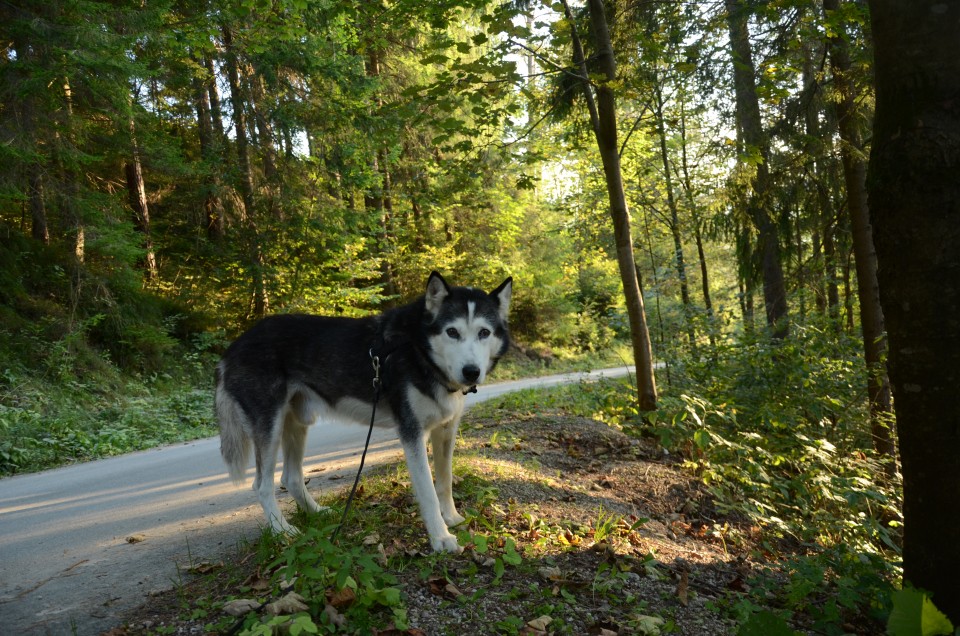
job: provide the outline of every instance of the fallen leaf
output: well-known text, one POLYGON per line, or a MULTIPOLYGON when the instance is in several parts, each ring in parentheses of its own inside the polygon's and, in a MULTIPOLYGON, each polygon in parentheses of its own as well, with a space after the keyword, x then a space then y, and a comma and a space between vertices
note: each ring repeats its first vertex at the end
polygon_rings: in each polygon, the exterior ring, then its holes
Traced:
POLYGON ((551 616, 545 615, 541 616, 528 622, 527 625, 530 628, 541 632, 545 632, 548 625, 553 620, 551 616))
POLYGON ((679 602, 685 607, 687 606, 689 601, 688 596, 688 573, 686 570, 682 570, 680 574, 680 578, 677 585, 676 592, 679 602))
POLYGON ((618 632, 607 628, 600 625, 594 625, 588 629, 588 634, 591 636, 617 636, 618 632))
POLYGON ((538 569, 539 576, 545 580, 550 581, 560 581, 563 577, 562 572, 559 567, 549 566, 545 566, 538 569))
POLYGON ((431 593, 438 596, 452 600, 464 595, 456 586, 443 576, 434 575, 429 577, 427 582, 431 593))
POLYGON ((252 590, 261 592, 267 590, 270 586, 270 582, 268 579, 264 578, 258 573, 254 573, 247 578, 244 583, 249 586, 252 590))
POLYGON ((205 574, 209 573, 213 571, 222 565, 222 563, 213 563, 204 561, 196 564, 189 568, 188 572, 195 574, 205 574))
POLYGON ((727 584, 727 588, 736 592, 745 593, 749 591, 749 586, 743 577, 738 575, 731 581, 727 584))
POLYGON ((272 603, 268 604, 265 608, 267 612, 274 616, 292 614, 302 611, 306 611, 310 608, 306 605, 304 597, 295 592, 290 592, 282 598, 272 603))
POLYGON ((449 583, 444 587, 444 591, 448 597, 452 598, 456 598, 462 596, 463 594, 454 584, 449 583))
POLYGON ((377 561, 382 567, 386 568, 388 564, 388 556, 385 549, 384 545, 381 543, 377 543, 377 550, 378 554, 377 561))
POLYGON ((328 591, 327 598, 328 604, 339 610, 350 606, 356 599, 356 594, 350 587, 346 587, 336 592, 328 591))
POLYGON ((242 616, 251 611, 255 611, 260 607, 260 603, 252 599, 238 599, 227 602, 222 609, 227 614, 236 617, 242 616))
POLYGON ((660 629, 665 623, 664 619, 659 617, 644 615, 638 615, 636 618, 636 623, 637 633, 643 636, 658 636, 662 633, 660 629))
POLYGON ((363 538, 362 543, 365 546, 371 546, 375 545, 380 542, 380 537, 378 533, 372 533, 363 538))
POLYGON ((325 607, 323 612, 334 626, 341 627, 346 624, 346 617, 340 613, 331 605, 327 604, 325 607))

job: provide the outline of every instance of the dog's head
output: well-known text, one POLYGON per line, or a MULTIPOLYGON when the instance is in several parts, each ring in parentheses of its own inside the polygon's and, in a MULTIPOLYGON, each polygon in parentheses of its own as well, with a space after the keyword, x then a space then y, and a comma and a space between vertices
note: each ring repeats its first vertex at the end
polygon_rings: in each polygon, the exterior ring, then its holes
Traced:
POLYGON ((427 333, 428 352, 434 364, 443 371, 450 383, 457 387, 466 388, 482 383, 509 346, 508 314, 512 291, 512 278, 508 278, 490 294, 475 288, 449 286, 439 273, 433 272, 428 279, 425 296, 425 317, 427 333))

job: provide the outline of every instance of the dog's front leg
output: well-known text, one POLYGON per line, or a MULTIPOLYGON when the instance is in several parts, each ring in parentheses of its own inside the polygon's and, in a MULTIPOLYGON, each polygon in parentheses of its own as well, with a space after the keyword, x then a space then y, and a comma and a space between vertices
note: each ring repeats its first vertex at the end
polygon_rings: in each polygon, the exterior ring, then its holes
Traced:
POLYGON ((456 441, 456 435, 459 422, 456 418, 455 420, 444 425, 434 428, 431 434, 431 441, 433 453, 435 480, 435 488, 439 503, 441 516, 448 527, 453 527, 463 522, 465 518, 457 512, 453 498, 452 487, 453 478, 452 469, 453 451, 456 441))
POLYGON ((422 517, 428 533, 433 550, 438 552, 442 551, 456 553, 463 552, 455 536, 449 532, 442 516, 439 500, 431 478, 430 470, 427 456, 426 441, 423 435, 419 435, 414 439, 401 439, 402 444, 414 494, 418 502, 422 517))

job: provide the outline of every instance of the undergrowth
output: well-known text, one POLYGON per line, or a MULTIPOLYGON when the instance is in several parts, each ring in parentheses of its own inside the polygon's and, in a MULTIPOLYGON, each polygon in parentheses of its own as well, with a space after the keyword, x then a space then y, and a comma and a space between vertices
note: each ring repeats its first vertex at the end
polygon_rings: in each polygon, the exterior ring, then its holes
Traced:
POLYGON ((843 633, 841 616, 853 610, 878 620, 891 612, 891 592, 900 579, 902 522, 899 478, 888 481, 870 444, 864 373, 855 342, 812 327, 798 327, 793 338, 777 346, 761 340, 713 348, 706 357, 679 355, 670 361, 669 382, 665 370, 659 373, 662 391, 659 410, 640 417, 635 408, 635 389, 625 380, 561 387, 544 392, 530 391, 505 396, 497 407, 531 413, 552 408, 606 422, 633 435, 651 437, 703 483, 720 513, 748 520, 757 530, 750 540, 757 557, 773 562, 769 569, 756 575, 749 585, 750 592, 731 599, 727 610, 743 623, 774 598, 786 617, 811 612, 816 616, 810 627, 819 633, 843 633))
MULTIPOLYGON (((549 411, 590 418, 655 443, 667 462, 687 472, 709 496, 709 508, 732 523, 718 538, 753 564, 717 594, 708 607, 735 625, 742 636, 767 635, 875 633, 883 623, 896 636, 953 632, 920 630, 931 621, 948 629, 926 596, 898 588, 900 576, 899 483, 883 481, 870 445, 861 387, 863 380, 853 349, 825 348, 822 333, 800 331, 793 343, 718 348, 710 360, 675 360, 658 411, 642 417, 636 412, 634 387, 628 380, 612 380, 509 394, 473 408, 469 419, 534 419, 549 411)), ((665 597, 659 606, 633 595, 631 581, 663 578, 666 566, 641 549, 640 527, 646 522, 600 511, 588 526, 540 519, 534 510, 500 497, 489 467, 480 471, 458 465, 458 501, 467 521, 458 537, 468 551, 464 556, 428 555, 403 467, 384 477, 366 480, 346 538, 337 546, 327 539, 338 512, 294 521, 307 531, 290 542, 266 532, 259 542, 257 569, 229 594, 190 600, 183 610, 196 612, 198 603, 218 619, 205 627, 222 631, 239 619, 242 634, 303 633, 419 634, 409 615, 422 600, 408 596, 415 587, 445 599, 444 613, 462 615, 473 630, 479 622, 492 634, 571 633, 605 633, 606 624, 581 622, 586 598, 617 617, 621 633, 665 634, 674 632, 676 600, 665 597), (251 601, 237 620, 221 614, 226 601, 251 601), (256 607, 285 600, 291 605, 277 608, 278 616, 256 607), (542 613, 550 625, 538 631, 530 618, 542 613)), ((492 447, 522 447, 522 442, 497 428, 489 440, 492 447)))
POLYGON ((105 352, 90 345, 88 331, 96 321, 88 321, 55 338, 43 325, 23 326, 16 331, 0 327, 0 351, 10 352, 0 370, 0 476, 28 472, 214 435, 217 429, 212 419, 212 372, 214 341, 209 337, 197 338, 187 346, 168 336, 167 372, 140 373, 122 369, 105 352))

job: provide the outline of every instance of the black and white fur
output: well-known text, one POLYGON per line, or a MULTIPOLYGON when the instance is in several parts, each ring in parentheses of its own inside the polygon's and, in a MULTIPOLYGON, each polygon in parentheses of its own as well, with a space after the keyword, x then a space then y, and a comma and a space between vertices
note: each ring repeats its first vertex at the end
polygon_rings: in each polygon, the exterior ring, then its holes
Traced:
POLYGON ((376 425, 396 427, 432 548, 436 551, 459 552, 457 538, 447 530, 463 521, 452 497, 452 454, 466 393, 482 383, 509 346, 508 314, 512 290, 510 277, 489 294, 476 288, 450 286, 434 271, 427 280, 426 293, 411 303, 370 318, 344 318, 303 315, 277 315, 263 319, 228 347, 217 367, 215 404, 221 439, 221 452, 234 482, 243 483, 252 448, 256 462, 256 475, 253 485, 270 526, 277 532, 297 532, 285 519, 276 501, 274 477, 279 449, 284 457, 281 482, 302 509, 315 512, 321 509, 307 491, 303 477, 303 457, 308 427, 315 422, 332 419, 369 424, 374 396, 372 355, 380 358, 381 396, 376 409, 376 425), (433 447, 435 482, 431 480, 426 443, 428 433, 433 447))

